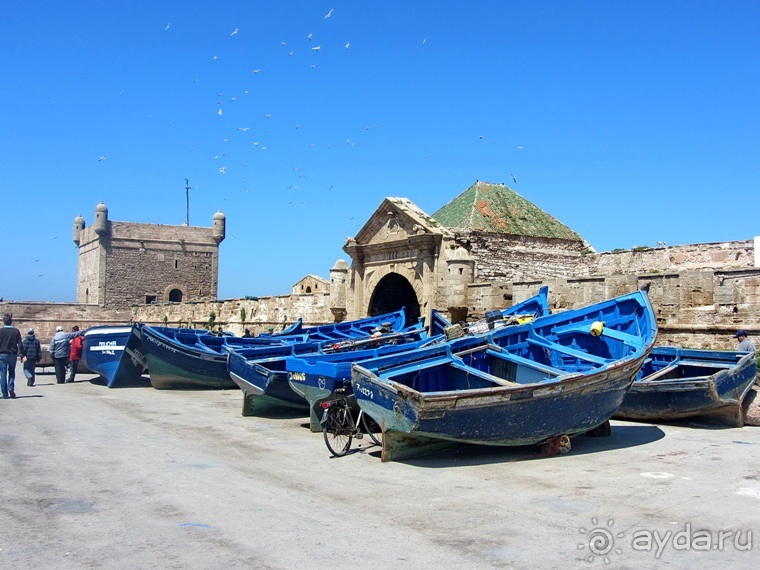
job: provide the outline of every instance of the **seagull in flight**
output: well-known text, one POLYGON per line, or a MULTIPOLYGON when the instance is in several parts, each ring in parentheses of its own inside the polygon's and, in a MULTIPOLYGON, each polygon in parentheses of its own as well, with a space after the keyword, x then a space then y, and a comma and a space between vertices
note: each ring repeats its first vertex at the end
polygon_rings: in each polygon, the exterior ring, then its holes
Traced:
POLYGON ((315 46, 310 49, 313 49, 311 50, 316 52, 319 51, 321 48, 321 46, 315 46))
POLYGON ((310 32, 307 37, 307 38, 310 42, 313 36, 312 32, 311 34, 310 32))
POLYGON ((238 34, 239 30, 239 28, 237 27, 231 32, 230 37, 232 37, 238 34))
POLYGON ((248 132, 250 129, 250 127, 238 127, 237 130, 244 132, 248 132))
POLYGON ((100 156, 98 159, 98 161, 105 161, 106 159, 106 157, 104 156, 100 156))
POLYGON ((327 14, 324 17, 325 20, 331 17, 333 13, 334 9, 332 7, 327 14))
POLYGON ((256 69, 252 70, 252 72, 253 74, 257 74, 261 72, 263 70, 259 69, 256 69))
POLYGON ((164 31, 168 31, 170 28, 171 24, 169 23, 168 22, 164 29, 164 31))
POLYGON ((511 174, 511 178, 512 178, 514 183, 516 183, 516 178, 514 174, 511 174))

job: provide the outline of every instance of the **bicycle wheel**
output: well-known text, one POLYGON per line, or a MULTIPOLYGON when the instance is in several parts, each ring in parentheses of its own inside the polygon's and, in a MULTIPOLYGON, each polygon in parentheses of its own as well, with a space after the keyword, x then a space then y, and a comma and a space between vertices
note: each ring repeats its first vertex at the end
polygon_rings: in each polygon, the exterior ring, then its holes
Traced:
POLYGON ((327 413, 327 418, 323 426, 323 436, 327 447, 334 456, 344 456, 348 451, 351 445, 353 429, 353 422, 346 407, 335 406, 330 408, 327 413))
POLYGON ((382 446, 382 440, 383 436, 381 427, 375 420, 365 413, 362 413, 362 416, 361 420, 363 431, 369 435, 369 436, 375 444, 382 446))

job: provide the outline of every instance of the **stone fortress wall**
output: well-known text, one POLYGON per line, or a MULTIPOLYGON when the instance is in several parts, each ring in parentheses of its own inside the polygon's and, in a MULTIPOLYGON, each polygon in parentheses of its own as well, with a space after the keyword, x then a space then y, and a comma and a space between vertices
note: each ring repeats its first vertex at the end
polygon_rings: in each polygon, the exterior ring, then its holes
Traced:
MULTIPOLYGON (((476 246, 469 244, 477 255, 474 279, 462 294, 467 303, 467 320, 482 318, 486 311, 511 305, 535 294, 542 285, 548 285, 552 310, 562 310, 596 302, 646 286, 657 315, 659 328, 658 342, 699 348, 732 349, 736 344, 732 336, 736 329, 744 327, 757 342, 760 335, 760 253, 757 238, 752 240, 678 246, 640 247, 629 250, 598 253, 534 238, 510 240, 508 253, 504 253, 504 236, 494 236, 493 241, 478 235, 476 246), (558 253, 566 261, 551 263, 558 253)), ((42 342, 47 342, 58 324, 68 330, 75 324, 85 328, 93 325, 143 322, 156 325, 206 327, 213 316, 213 323, 239 335, 248 327, 255 333, 265 331, 269 325, 281 328, 301 317, 306 326, 328 323, 347 316, 334 307, 344 301, 328 280, 309 274, 292 287, 290 294, 225 300, 209 299, 174 302, 157 299, 156 304, 135 303, 127 307, 105 307, 92 303, 0 302, 0 312, 14 313, 14 324, 24 332, 30 327, 35 328, 42 342)), ((455 241, 464 241, 468 236, 457 235, 455 241)), ((341 260, 335 265, 345 268, 347 264, 341 260)), ((437 288, 445 290, 448 284, 442 283, 437 288)))
MULTIPOLYGON (((481 318, 486 311, 518 302, 534 294, 544 284, 548 285, 553 310, 561 310, 580 306, 632 291, 646 285, 658 318, 659 342, 701 348, 731 349, 736 345, 731 336, 737 328, 746 328, 755 340, 760 334, 760 267, 756 267, 754 243, 750 240, 715 244, 677 246, 641 251, 611 252, 582 256, 596 267, 610 267, 609 273, 604 275, 474 283, 468 287, 469 319, 481 318), (649 270, 626 274, 620 270, 633 260, 641 263, 642 258, 647 259, 649 270)), ((268 326, 282 327, 300 317, 307 326, 335 321, 330 309, 330 296, 326 280, 313 280, 311 293, 300 292, 303 281, 296 284, 289 295, 146 305, 138 305, 125 309, 106 309, 100 306, 72 303, 0 302, 0 312, 14 313, 14 323, 23 331, 32 326, 43 342, 51 337, 57 324, 68 330, 74 324, 84 327, 99 324, 121 324, 133 321, 159 325, 205 327, 213 311, 215 324, 240 335, 247 326, 255 333, 265 331, 268 326), (314 291, 320 285, 323 291, 314 291)))

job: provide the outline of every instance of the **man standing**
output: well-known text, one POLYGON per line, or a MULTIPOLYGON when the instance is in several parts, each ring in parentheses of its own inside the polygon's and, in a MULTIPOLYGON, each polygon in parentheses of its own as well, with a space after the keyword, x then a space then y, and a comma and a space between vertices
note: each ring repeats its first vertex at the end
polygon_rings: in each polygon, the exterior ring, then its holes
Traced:
POLYGON ((78 331, 68 333, 64 332, 62 326, 57 326, 55 334, 51 340, 49 350, 54 360, 54 365, 57 383, 61 384, 65 383, 66 377, 66 370, 69 358, 71 346, 71 339, 80 334, 78 331))
POLYGON ((0 330, 0 387, 3 399, 16 398, 15 389, 15 370, 18 357, 22 349, 22 342, 20 330, 12 326, 12 314, 6 314, 2 317, 4 326, 0 330))
MULTIPOLYGON (((74 383, 79 361, 81 359, 83 342, 83 336, 79 335, 71 339, 70 344, 70 352, 69 356, 70 360, 70 372, 67 382, 74 383)), ((74 332, 79 332, 79 327, 74 325, 71 330, 74 332)))
POLYGON ((756 352, 756 348, 754 344, 748 338, 746 330, 740 328, 734 336, 739 342, 738 351, 745 352, 756 352))
POLYGON ((41 359, 42 355, 41 346, 39 341, 35 336, 34 329, 29 329, 27 335, 22 342, 22 358, 24 374, 27 379, 27 386, 34 386, 35 380, 35 370, 37 362, 41 359))

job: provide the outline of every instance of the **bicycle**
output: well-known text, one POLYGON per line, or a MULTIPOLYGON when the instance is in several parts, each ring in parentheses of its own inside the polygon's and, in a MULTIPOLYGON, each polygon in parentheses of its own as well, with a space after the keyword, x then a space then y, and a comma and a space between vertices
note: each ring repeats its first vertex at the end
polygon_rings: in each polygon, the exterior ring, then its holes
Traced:
POLYGON ((327 447, 334 456, 339 457, 347 454, 353 438, 362 439, 365 432, 375 444, 382 445, 382 431, 379 425, 369 416, 357 406, 354 394, 345 396, 346 388, 338 388, 334 393, 343 395, 335 399, 326 401, 320 404, 324 411, 321 423, 323 430, 323 436, 327 447), (354 413, 358 408, 358 415, 354 419, 354 413))

